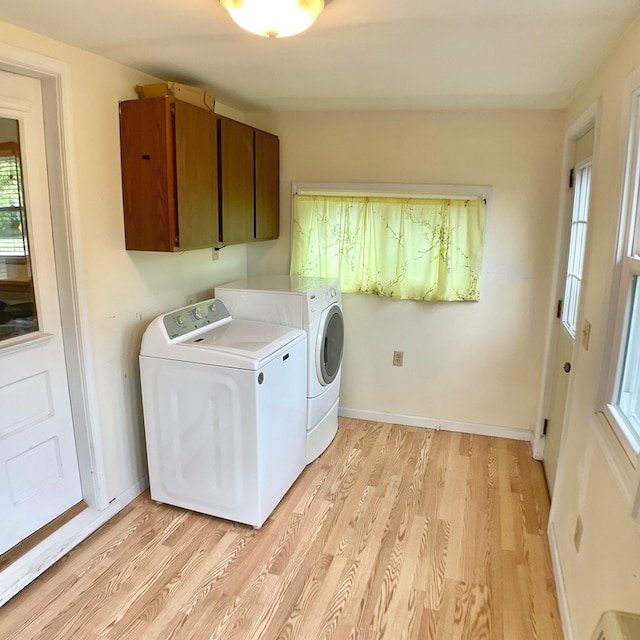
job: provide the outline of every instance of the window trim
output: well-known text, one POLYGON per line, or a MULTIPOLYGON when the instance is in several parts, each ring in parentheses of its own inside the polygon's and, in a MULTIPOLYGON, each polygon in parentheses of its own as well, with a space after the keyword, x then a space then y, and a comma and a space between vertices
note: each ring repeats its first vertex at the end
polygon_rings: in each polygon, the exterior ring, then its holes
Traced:
POLYGON ((458 198, 481 197, 486 201, 488 209, 492 193, 492 187, 487 185, 464 185, 430 184, 373 183, 316 183, 292 182, 292 199, 295 194, 318 195, 364 196, 374 194, 380 196, 398 197, 409 196, 418 197, 422 196, 427 197, 458 198))
MULTIPOLYGON (((600 411, 617 440, 620 447, 624 453, 627 462, 634 469, 639 468, 640 454, 640 447, 634 447, 629 436, 627 427, 622 419, 618 418, 618 411, 613 403, 613 398, 621 382, 623 370, 622 366, 626 349, 626 343, 624 339, 627 335, 630 322, 630 311, 632 303, 632 280, 635 275, 640 276, 640 269, 623 268, 623 264, 629 260, 625 255, 618 263, 614 277, 615 288, 612 286, 612 299, 617 298, 616 309, 613 320, 614 331, 607 357, 603 360, 608 371, 604 393, 601 394, 599 405, 600 411)), ((621 244, 625 244, 630 229, 625 223, 624 237, 621 236, 621 244)))
POLYGON ((617 418, 613 400, 621 380, 632 296, 631 282, 634 275, 640 275, 640 258, 630 256, 633 246, 640 247, 640 224, 635 224, 636 217, 640 222, 640 66, 630 74, 625 83, 622 122, 624 141, 623 170, 620 177, 617 239, 611 280, 609 308, 600 382, 596 408, 595 431, 610 468, 640 529, 640 446, 637 452, 625 434, 625 429, 617 418))

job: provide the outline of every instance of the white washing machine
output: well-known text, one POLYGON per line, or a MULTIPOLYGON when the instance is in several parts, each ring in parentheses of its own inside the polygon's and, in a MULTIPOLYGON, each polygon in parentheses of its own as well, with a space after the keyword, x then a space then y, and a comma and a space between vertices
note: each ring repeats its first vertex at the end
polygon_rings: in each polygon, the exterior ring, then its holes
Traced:
POLYGON ((307 463, 313 462, 327 447, 337 433, 340 378, 344 341, 344 328, 342 312, 342 302, 339 282, 333 279, 292 276, 258 276, 235 281, 216 287, 216 296, 225 302, 234 317, 280 324, 304 330, 307 334, 307 463))
POLYGON ((143 336, 140 357, 142 392, 151 494, 155 500, 258 527, 262 525, 306 465, 306 404, 305 400, 306 336, 304 331, 274 324, 234 319, 221 301, 213 299, 159 316, 149 326, 143 336))

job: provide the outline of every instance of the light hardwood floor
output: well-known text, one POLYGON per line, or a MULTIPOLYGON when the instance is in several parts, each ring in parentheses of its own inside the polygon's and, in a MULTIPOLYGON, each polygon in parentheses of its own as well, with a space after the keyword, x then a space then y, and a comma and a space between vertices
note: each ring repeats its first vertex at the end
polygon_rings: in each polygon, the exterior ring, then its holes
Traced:
POLYGON ((328 450, 306 469, 261 530, 154 503, 146 493, 0 609, 0 637, 4 640, 108 639, 247 640, 405 640, 553 640, 562 638, 546 534, 549 503, 541 464, 531 459, 528 443, 346 419, 341 419, 338 435, 328 450))

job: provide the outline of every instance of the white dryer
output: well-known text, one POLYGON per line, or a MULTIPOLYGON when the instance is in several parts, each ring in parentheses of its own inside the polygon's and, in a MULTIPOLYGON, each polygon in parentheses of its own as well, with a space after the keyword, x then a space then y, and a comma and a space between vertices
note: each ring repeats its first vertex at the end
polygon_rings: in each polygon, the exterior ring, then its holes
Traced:
POLYGON ((154 500, 260 527, 306 466, 306 407, 305 402, 306 334, 302 331, 275 324, 233 319, 221 301, 213 299, 159 316, 149 326, 143 336, 140 357, 143 406, 151 493, 154 500))
POLYGON ((257 276, 231 282, 215 288, 216 296, 226 304, 234 317, 276 323, 303 330, 307 333, 307 449, 307 463, 312 462, 328 447, 337 432, 340 379, 344 342, 344 328, 342 312, 342 302, 339 282, 334 279, 293 276, 257 276))

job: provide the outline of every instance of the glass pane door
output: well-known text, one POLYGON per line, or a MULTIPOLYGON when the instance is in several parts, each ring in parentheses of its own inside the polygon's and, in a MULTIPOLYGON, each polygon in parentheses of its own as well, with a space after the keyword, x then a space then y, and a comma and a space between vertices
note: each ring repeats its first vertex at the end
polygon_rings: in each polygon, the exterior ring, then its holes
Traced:
POLYGON ((20 146, 18 121, 10 118, 0 118, 0 341, 37 331, 38 326, 33 283, 20 155, 20 146))

